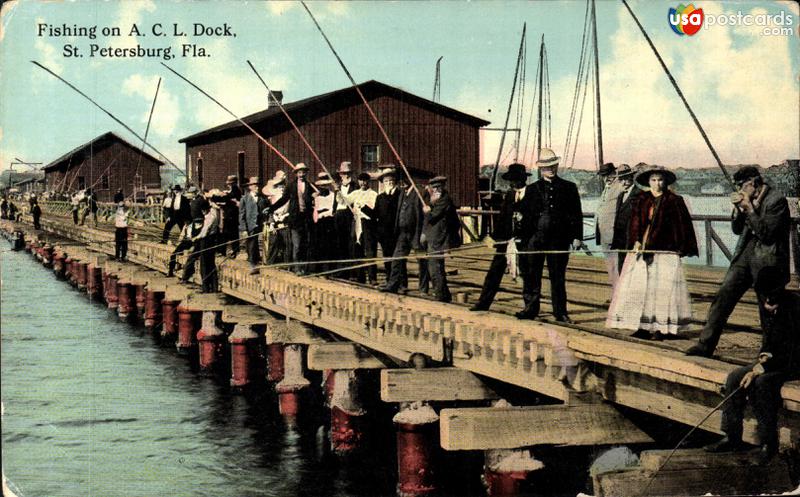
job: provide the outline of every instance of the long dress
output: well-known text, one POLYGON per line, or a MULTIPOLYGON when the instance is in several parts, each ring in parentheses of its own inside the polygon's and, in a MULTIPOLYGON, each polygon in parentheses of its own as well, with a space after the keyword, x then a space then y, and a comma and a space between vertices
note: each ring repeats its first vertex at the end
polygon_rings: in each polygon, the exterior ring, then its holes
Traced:
POLYGON ((691 318, 691 302, 680 258, 684 256, 694 256, 698 254, 697 242, 690 215, 682 197, 667 190, 657 198, 650 192, 643 194, 633 209, 630 230, 630 243, 641 242, 643 250, 669 252, 661 253, 628 254, 621 270, 619 279, 614 291, 605 327, 636 330, 640 329, 674 335, 687 328, 691 318))

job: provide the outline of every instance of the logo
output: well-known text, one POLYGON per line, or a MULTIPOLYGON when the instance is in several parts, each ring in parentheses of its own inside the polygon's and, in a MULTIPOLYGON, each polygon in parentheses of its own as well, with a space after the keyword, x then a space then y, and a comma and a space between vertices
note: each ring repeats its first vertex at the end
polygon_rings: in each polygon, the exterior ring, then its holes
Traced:
POLYGON ((687 35, 691 36, 697 33, 703 24, 704 18, 704 14, 702 9, 696 9, 692 3, 687 6, 681 4, 676 8, 670 8, 668 14, 669 23, 673 31, 680 36, 687 35))

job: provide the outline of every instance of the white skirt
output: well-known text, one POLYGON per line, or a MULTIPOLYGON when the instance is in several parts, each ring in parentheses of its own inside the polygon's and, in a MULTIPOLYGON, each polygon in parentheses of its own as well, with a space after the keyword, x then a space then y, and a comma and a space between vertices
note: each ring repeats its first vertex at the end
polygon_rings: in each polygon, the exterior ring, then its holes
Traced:
POLYGON ((653 332, 657 331, 667 334, 676 334, 688 327, 691 317, 691 302, 680 258, 677 254, 654 254, 653 262, 648 266, 643 257, 637 259, 635 253, 629 253, 620 272, 619 279, 615 288, 605 327, 635 330, 644 329, 653 332))

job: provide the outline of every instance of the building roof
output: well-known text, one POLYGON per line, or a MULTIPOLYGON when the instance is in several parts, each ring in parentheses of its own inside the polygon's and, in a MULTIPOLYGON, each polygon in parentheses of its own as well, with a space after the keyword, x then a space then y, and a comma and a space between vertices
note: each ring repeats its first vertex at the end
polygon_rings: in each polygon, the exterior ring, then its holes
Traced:
POLYGON ((50 163, 41 170, 48 171, 58 167, 73 156, 84 152, 85 150, 104 146, 112 141, 116 141, 133 149, 160 165, 164 165, 164 162, 141 150, 141 148, 134 145, 114 133, 109 131, 73 149, 50 163))
MULTIPOLYGON (((487 126, 489 122, 385 84, 374 80, 357 85, 368 101, 383 96, 391 96, 401 101, 476 127, 487 126)), ((283 105, 284 109, 292 115, 293 120, 305 122, 336 110, 354 105, 361 105, 361 100, 356 91, 351 86, 339 90, 289 103, 283 105)), ((234 120, 180 139, 178 143, 184 143, 196 141, 233 130, 240 131, 243 127, 239 120, 234 120)), ((271 106, 265 110, 246 116, 242 120, 250 126, 263 123, 275 119, 284 120, 283 114, 278 106, 271 106)))

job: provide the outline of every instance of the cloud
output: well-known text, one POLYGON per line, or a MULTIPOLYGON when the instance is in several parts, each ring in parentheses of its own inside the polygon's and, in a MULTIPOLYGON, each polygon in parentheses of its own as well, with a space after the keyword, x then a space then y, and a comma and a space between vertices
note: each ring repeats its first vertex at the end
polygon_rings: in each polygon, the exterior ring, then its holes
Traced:
POLYGON ((63 71, 64 68, 61 62, 61 59, 56 49, 53 45, 46 42, 41 39, 37 39, 34 43, 34 47, 39 54, 41 63, 55 73, 60 75, 63 71))
MULTIPOLYGON (((164 80, 162 79, 150 126, 150 132, 161 137, 171 137, 176 129, 181 113, 177 98, 170 93, 165 87, 164 80)), ((134 74, 125 79, 122 84, 122 90, 124 94, 142 97, 142 111, 139 120, 144 130, 148 120, 156 87, 158 83, 158 75, 145 76, 140 74, 134 74)))
MULTIPOLYGON (((348 14, 350 9, 349 2, 343 1, 332 1, 328 2, 311 2, 311 10, 315 17, 319 20, 344 16, 348 14)), ((282 0, 266 1, 265 4, 270 14, 274 16, 282 16, 288 12, 293 11, 299 11, 304 13, 304 10, 299 2, 294 0, 288 1, 282 0)))

